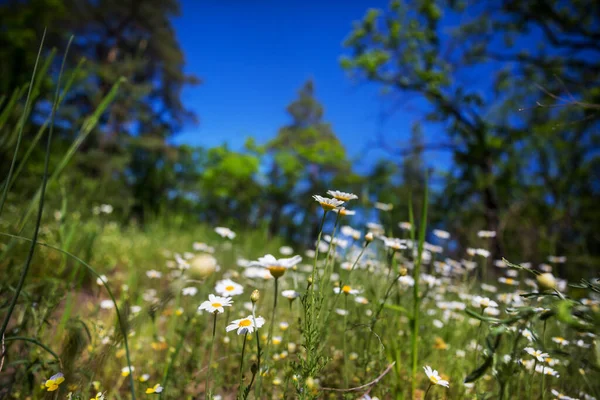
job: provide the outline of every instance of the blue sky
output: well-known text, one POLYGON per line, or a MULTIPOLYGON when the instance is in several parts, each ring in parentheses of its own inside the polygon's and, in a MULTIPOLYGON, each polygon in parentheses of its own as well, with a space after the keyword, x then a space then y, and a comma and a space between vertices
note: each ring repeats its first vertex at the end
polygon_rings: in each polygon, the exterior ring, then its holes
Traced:
MULTIPOLYGON (((260 143, 264 143, 275 136, 279 127, 289 122, 284 109, 296 96, 298 90, 307 79, 312 78, 315 83, 317 97, 325 107, 325 119, 333 125, 334 130, 346 148, 349 155, 369 164, 384 153, 373 151, 366 160, 362 157, 365 144, 380 128, 379 116, 383 108, 391 104, 382 100, 375 85, 353 83, 339 65, 339 58, 344 52, 342 42, 352 29, 352 21, 360 20, 368 8, 386 8, 387 1, 316 2, 288 1, 203 1, 183 0, 182 15, 173 22, 186 59, 186 72, 194 74, 203 80, 202 84, 184 91, 183 102, 200 117, 200 124, 188 127, 176 138, 177 142, 209 147, 227 143, 235 150, 242 147, 246 137, 253 136, 260 143)), ((411 123, 420 115, 413 112, 399 111, 382 127, 390 142, 409 139, 411 123)))

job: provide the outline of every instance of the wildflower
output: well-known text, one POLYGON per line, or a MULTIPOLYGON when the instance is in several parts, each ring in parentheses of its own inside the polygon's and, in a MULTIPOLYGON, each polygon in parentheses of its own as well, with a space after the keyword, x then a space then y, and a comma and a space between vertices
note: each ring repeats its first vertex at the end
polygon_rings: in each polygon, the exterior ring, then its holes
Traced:
POLYGON ((552 368, 541 364, 540 364, 535 367, 535 372, 556 377, 560 376, 558 372, 552 368))
POLYGON ((255 318, 251 315, 244 318, 232 321, 226 328, 226 331, 229 332, 237 329, 237 333, 238 335, 250 333, 254 332, 254 330, 259 328, 263 326, 265 322, 264 318, 259 316, 255 318))
POLYGON ((130 312, 133 314, 139 313, 142 309, 142 307, 137 305, 134 305, 130 307, 130 312))
POLYGON ((338 294, 342 293, 347 294, 345 295, 351 294, 355 295, 360 293, 360 291, 356 289, 352 289, 349 285, 343 285, 341 289, 339 287, 335 287, 334 290, 335 293, 338 294))
POLYGON ((346 225, 347 226, 342 226, 341 231, 342 235, 346 236, 351 237, 355 240, 359 240, 361 236, 361 232, 351 227, 346 225))
POLYGON ((474 250, 477 255, 483 256, 481 257, 487 258, 489 257, 491 253, 488 250, 479 248, 474 250))
POLYGON ((374 236, 372 232, 368 232, 365 236, 365 239, 366 243, 369 243, 373 241, 374 240, 374 236))
POLYGON ((285 331, 289 328, 289 323, 284 321, 282 322, 280 322, 279 325, 280 330, 285 331))
POLYGON ((106 275, 100 275, 96 280, 97 285, 102 286, 106 283, 107 283, 108 279, 107 279, 106 275))
POLYGON ((523 349, 529 354, 534 357, 540 362, 544 362, 545 358, 549 356, 550 355, 539 350, 536 350, 530 347, 527 347, 523 349))
POLYGON ((219 295, 229 297, 242 294, 244 290, 242 285, 236 283, 229 279, 218 281, 216 285, 215 290, 219 295))
POLYGON ((359 303, 360 304, 368 304, 369 302, 367 298, 361 296, 357 296, 356 298, 355 296, 355 302, 359 303))
POLYGON ((140 382, 142 382, 143 383, 148 381, 150 377, 150 375, 148 374, 144 374, 142 375, 138 378, 140 382))
POLYGON ((549 262, 554 263, 565 263, 567 260, 568 259, 564 256, 549 256, 548 259, 549 262))
POLYGON ((552 340, 554 342, 560 345, 560 346, 564 346, 569 344, 569 341, 561 337, 553 337, 552 340))
POLYGON ((387 203, 375 202, 374 205, 375 208, 382 211, 387 212, 392 210, 393 208, 393 204, 389 203, 387 203))
POLYGON ((52 376, 47 380, 45 381, 44 385, 48 392, 49 391, 54 391, 58 390, 60 384, 65 381, 64 375, 60 372, 52 376))
POLYGON ((356 214, 356 211, 347 209, 343 207, 341 207, 339 208, 333 209, 334 212, 340 214, 338 215, 347 216, 352 216, 356 214))
POLYGON ((158 279, 162 277, 162 273, 158 271, 154 270, 150 270, 146 272, 147 277, 153 279, 158 279))
POLYGON ((536 279, 538 284, 539 285, 541 290, 553 290, 557 288, 557 284, 556 280, 552 274, 550 273, 543 273, 539 275, 538 275, 536 279))
POLYGON ((232 302, 231 298, 216 296, 210 293, 209 299, 201 304, 198 308, 198 310, 206 310, 211 313, 224 313, 224 307, 231 306, 232 302))
POLYGON ((135 369, 133 366, 129 367, 128 365, 127 367, 123 367, 121 371, 121 375, 124 377, 126 377, 130 375, 130 373, 134 371, 135 369))
POLYGON ((279 248, 279 251, 282 255, 287 256, 292 255, 294 252, 293 248, 292 248, 289 246, 283 246, 279 248))
POLYGON ((336 199, 345 202, 355 199, 358 199, 358 196, 352 193, 350 193, 334 190, 329 190, 328 189, 327 194, 336 199))
POLYGON ((147 394, 151 394, 160 393, 163 391, 163 387, 159 384, 157 384, 150 388, 147 388, 145 393, 147 394))
POLYGON ((343 309, 335 309, 335 311, 338 315, 345 316, 349 314, 349 312, 347 310, 343 309))
POLYGON ((552 389, 551 392, 555 397, 555 399, 560 400, 577 400, 569 396, 565 395, 554 389, 552 389))
POLYGON ((447 388, 449 388, 449 383, 447 380, 443 380, 438 374, 437 370, 432 370, 430 366, 426 366, 425 365, 424 370, 432 385, 438 385, 443 386, 447 388))
POLYGON ((105 398, 105 394, 101 392, 98 392, 94 397, 89 400, 104 400, 105 398))
POLYGON ((279 278, 284 274, 286 270, 293 267, 302 261, 302 257, 297 255, 290 258, 286 258, 276 259, 272 254, 268 254, 263 257, 259 258, 257 262, 252 262, 252 265, 260 266, 267 269, 274 278, 279 278))
POLYGON ((236 237, 236 233, 229 229, 230 228, 222 227, 216 227, 215 230, 216 233, 222 237, 225 238, 232 240, 236 237))
POLYGON ((496 231, 482 230, 477 233, 478 237, 483 238, 491 238, 496 237, 496 231))
POLYGON ((407 231, 412 229, 412 224, 409 222, 401 222, 397 225, 403 230, 407 230, 407 231))
POLYGON ((395 251, 406 249, 408 248, 406 240, 396 238, 392 238, 382 237, 382 241, 383 240, 386 247, 395 251))
POLYGON ((334 199, 328 198, 327 198, 317 195, 313 195, 314 200, 318 202, 325 211, 330 211, 335 209, 345 203, 344 202, 344 201, 333 198, 334 199))
POLYGON ((187 287, 182 289, 182 294, 185 296, 194 296, 197 294, 198 290, 196 287, 187 287))
POLYGON ((445 350, 449 347, 448 346, 446 342, 440 337, 437 337, 435 338, 434 349, 445 350))
POLYGON ((433 232, 434 235, 441 239, 449 239, 450 237, 450 233, 446 231, 438 229, 434 229, 433 232))
POLYGON ((508 277, 509 278, 503 277, 501 277, 497 280, 501 283, 505 283, 504 284, 513 286, 517 286, 519 285, 519 281, 517 281, 512 278, 508 277))
POLYGON ((534 337, 531 331, 527 329, 523 329, 521 332, 522 336, 526 338, 529 342, 533 342, 534 341, 534 337))
POLYGON ((102 300, 100 303, 100 308, 103 309, 110 309, 114 308, 114 304, 112 300, 108 300, 102 300))
POLYGON ((472 305, 475 307, 487 308, 488 307, 493 307, 497 308, 498 304, 494 301, 486 297, 478 296, 474 296, 472 300, 472 305))

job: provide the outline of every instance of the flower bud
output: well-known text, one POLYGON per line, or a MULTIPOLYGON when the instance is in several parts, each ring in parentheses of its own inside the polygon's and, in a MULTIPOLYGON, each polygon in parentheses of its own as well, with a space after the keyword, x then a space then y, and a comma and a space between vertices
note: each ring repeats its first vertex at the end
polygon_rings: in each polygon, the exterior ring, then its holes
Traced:
POLYGON ((260 298, 260 294, 258 290, 254 290, 252 293, 250 298, 251 298, 252 303, 256 303, 258 302, 260 298))
POLYGON ((552 274, 550 273, 544 273, 537 276, 537 282, 540 287, 541 291, 550 290, 555 290, 557 286, 557 284, 556 280, 552 274))
POLYGON ((374 236, 372 232, 368 232, 365 236, 365 241, 368 243, 372 242, 374 240, 374 236))

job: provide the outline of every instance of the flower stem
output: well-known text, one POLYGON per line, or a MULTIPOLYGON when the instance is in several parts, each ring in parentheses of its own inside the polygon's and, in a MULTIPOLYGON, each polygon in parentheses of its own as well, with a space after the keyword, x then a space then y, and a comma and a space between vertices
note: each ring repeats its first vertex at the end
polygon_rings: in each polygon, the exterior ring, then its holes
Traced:
POLYGON ((345 309, 347 312, 344 316, 343 344, 344 364, 344 378, 345 388, 349 387, 348 386, 348 366, 347 345, 347 341, 346 334, 347 336, 348 315, 348 296, 346 293, 345 298, 345 309))
POLYGON ((238 391, 242 391, 243 381, 243 368, 244 358, 247 340, 247 333, 245 333, 244 336, 242 350, 240 362, 239 374, 240 376, 240 383, 238 391))
POLYGON ((212 338, 209 353, 209 359, 207 369, 208 367, 206 378, 205 393, 206 391, 206 399, 212 398, 210 391, 210 383, 211 367, 213 354, 214 342, 216 330, 217 314, 219 314, 215 311, 214 313, 212 338))
POLYGON ((430 383, 427 389, 423 398, 424 400, 426 399, 428 394, 430 390, 433 385, 430 383))

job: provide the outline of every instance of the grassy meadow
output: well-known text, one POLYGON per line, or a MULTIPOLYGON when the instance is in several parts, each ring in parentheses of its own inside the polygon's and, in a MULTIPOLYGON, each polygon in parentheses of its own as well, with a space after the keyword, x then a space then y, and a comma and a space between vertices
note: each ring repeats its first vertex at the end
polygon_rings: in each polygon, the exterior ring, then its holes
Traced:
MULTIPOLYGON (((574 288, 554 274, 558 266, 569 261, 549 254, 548 263, 537 266, 490 259, 486 246, 492 233, 484 230, 458 260, 445 257, 452 233, 433 230, 434 245, 425 241, 426 213, 416 221, 401 222, 403 238, 386 238, 386 225, 354 226, 351 202, 315 196, 321 206, 322 226, 315 249, 294 249, 260 231, 234 232, 225 227, 198 226, 190 230, 183 220, 154 221, 145 228, 123 228, 111 219, 112 206, 99 204, 85 216, 63 210, 47 210, 39 227, 38 244, 4 337, 1 382, 3 392, 13 399, 122 399, 155 397, 169 399, 299 398, 530 399, 593 399, 598 393, 598 284, 589 282, 574 288)), ((30 238, 2 233, 2 296, 4 316, 31 246, 30 238)), ((8 204, 4 215, 17 216, 20 209, 8 204)), ((14 223, 3 219, 3 231, 14 223)), ((349 194, 330 192, 341 199, 349 194)))

